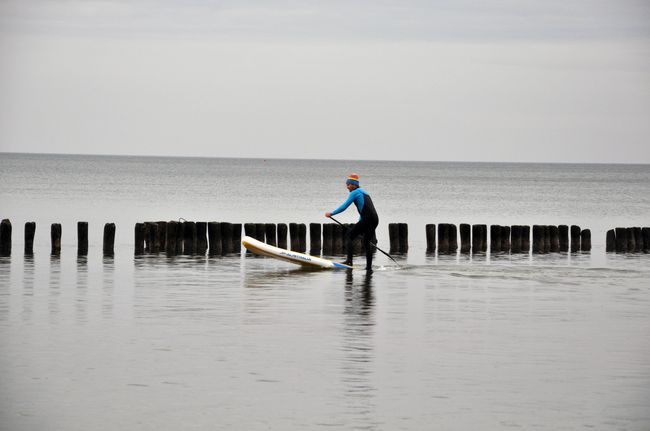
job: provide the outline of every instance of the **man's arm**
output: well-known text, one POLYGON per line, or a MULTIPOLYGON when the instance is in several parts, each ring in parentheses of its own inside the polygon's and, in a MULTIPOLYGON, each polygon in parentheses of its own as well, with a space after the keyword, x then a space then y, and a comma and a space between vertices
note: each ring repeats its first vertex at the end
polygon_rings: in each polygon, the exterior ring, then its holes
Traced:
POLYGON ((327 215, 325 216, 329 217, 340 213, 347 209, 352 203, 354 200, 354 192, 351 192, 345 202, 342 204, 336 209, 327 215))

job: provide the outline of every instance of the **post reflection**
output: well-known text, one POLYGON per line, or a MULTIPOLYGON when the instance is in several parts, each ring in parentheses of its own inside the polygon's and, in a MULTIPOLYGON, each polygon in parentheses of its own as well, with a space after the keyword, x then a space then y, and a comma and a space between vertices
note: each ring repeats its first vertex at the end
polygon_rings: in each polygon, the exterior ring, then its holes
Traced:
POLYGON ((76 298, 75 307, 76 321, 79 323, 85 322, 87 318, 87 298, 88 276, 88 265, 87 256, 77 256, 76 288, 76 298))
POLYGON ((35 279, 34 268, 35 268, 33 255, 25 255, 23 262, 23 302, 22 315, 23 321, 27 322, 32 319, 33 303, 35 279))
POLYGON ((102 280, 103 292, 102 311, 104 318, 110 319, 113 315, 114 303, 114 288, 115 266, 115 262, 113 256, 103 256, 103 276, 102 280))
POLYGON ((372 381, 374 354, 374 333, 375 319, 374 310, 375 302, 371 271, 356 279, 353 271, 348 271, 345 280, 345 304, 344 311, 343 344, 342 349, 344 354, 341 369, 343 387, 346 408, 353 426, 368 429, 375 429, 378 425, 373 422, 377 416, 375 412, 375 394, 377 390, 372 381))

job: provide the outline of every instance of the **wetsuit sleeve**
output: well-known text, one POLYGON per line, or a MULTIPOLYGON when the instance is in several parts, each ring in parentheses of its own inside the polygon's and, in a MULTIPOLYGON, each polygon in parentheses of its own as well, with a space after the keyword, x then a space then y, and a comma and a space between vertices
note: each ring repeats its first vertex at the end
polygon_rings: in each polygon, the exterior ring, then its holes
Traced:
POLYGON ((355 198, 355 193, 353 192, 349 194, 349 195, 345 202, 338 207, 338 208, 331 212, 331 215, 335 215, 340 213, 348 208, 353 202, 355 198))

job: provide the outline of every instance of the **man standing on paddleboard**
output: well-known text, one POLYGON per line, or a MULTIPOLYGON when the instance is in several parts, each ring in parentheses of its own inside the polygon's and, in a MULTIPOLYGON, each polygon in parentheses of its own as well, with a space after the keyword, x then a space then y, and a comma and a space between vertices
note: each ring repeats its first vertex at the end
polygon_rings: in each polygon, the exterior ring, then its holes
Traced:
POLYGON ((360 220, 346 233, 347 258, 344 264, 352 266, 353 258, 353 242, 356 237, 362 234, 364 246, 366 250, 366 270, 372 270, 373 248, 371 241, 375 240, 375 231, 378 224, 378 216, 371 198, 367 192, 360 188, 359 177, 357 174, 351 173, 346 180, 346 186, 350 193, 345 202, 332 212, 326 212, 325 216, 329 218, 344 211, 354 202, 360 215, 360 220))

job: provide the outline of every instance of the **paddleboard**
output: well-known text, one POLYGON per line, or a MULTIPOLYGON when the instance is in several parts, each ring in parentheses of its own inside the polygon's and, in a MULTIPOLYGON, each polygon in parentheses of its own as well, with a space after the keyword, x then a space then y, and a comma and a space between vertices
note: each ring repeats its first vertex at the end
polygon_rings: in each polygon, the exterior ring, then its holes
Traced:
POLYGON ((305 267, 339 269, 352 269, 352 267, 347 265, 321 258, 276 247, 265 243, 245 235, 242 239, 243 246, 252 253, 258 254, 300 265, 305 267))

